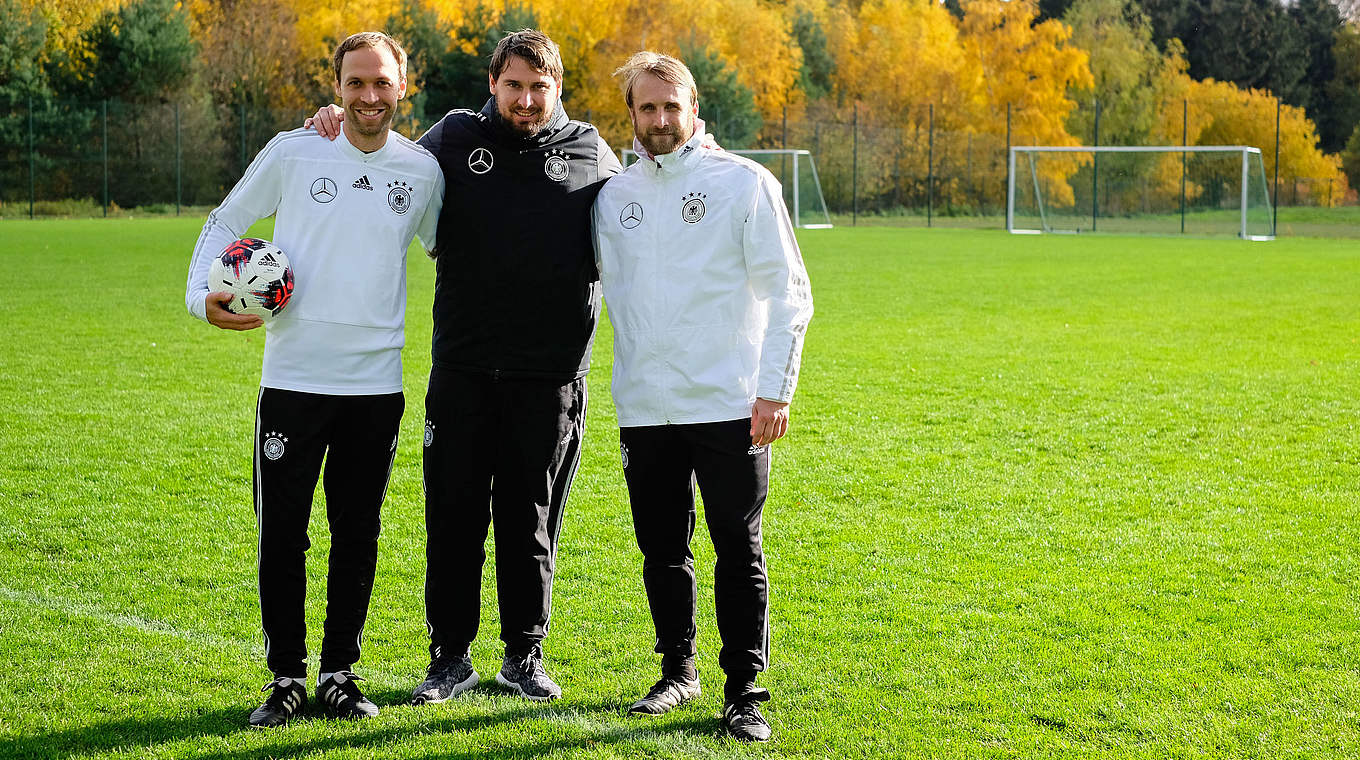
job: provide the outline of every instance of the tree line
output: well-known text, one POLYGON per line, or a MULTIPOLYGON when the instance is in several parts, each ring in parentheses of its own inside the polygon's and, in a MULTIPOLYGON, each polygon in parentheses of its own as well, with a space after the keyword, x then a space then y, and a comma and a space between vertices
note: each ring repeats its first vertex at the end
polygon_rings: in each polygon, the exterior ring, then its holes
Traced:
MULTIPOLYGON (((541 27, 561 44, 567 74, 562 103, 573 117, 592 120, 616 148, 631 143, 627 117, 612 72, 631 52, 644 47, 675 54, 689 62, 700 85, 700 111, 722 143, 734 147, 775 146, 821 138, 821 127, 850 124, 874 138, 866 191, 902 194, 901 177, 920 172, 919 137, 928 118, 930 133, 968 141, 970 170, 981 186, 996 187, 997 160, 972 165, 972 145, 1037 144, 1245 144, 1261 146, 1272 171, 1277 99, 1282 104, 1279 161, 1291 174, 1360 187, 1360 34, 1355 0, 897 0, 707 0, 662 4, 623 0, 398 0, 383 4, 339 4, 326 0, 0 0, 0 149, 17 162, 32 131, 79 146, 94 139, 70 125, 98 122, 97 109, 118 108, 119 144, 150 152, 169 150, 162 135, 171 104, 191 156, 234 164, 246 125, 233 115, 268 111, 283 114, 270 128, 281 128, 333 98, 328 58, 335 43, 354 30, 381 28, 402 41, 410 55, 411 93, 396 121, 402 132, 420 133, 452 107, 479 108, 487 97, 485 69, 490 50, 506 29, 541 27)), ((938 188, 944 203, 968 191, 947 183, 938 188)), ((1070 178, 1080 167, 1054 163, 1055 181, 1070 178)), ((1171 186, 1174 166, 1149 169, 1171 186)), ((823 150, 845 148, 833 139, 823 150)))

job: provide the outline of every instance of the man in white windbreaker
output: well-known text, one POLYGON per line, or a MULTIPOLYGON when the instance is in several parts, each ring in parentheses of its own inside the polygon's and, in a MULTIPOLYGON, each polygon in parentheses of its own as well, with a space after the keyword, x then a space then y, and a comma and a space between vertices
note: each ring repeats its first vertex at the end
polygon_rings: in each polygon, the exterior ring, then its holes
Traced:
POLYGON ((761 535, 761 514, 768 490, 772 443, 784 435, 797 381, 804 335, 813 311, 810 287, 779 184, 763 166, 729 153, 704 148, 694 78, 681 61, 651 52, 638 52, 617 72, 631 116, 639 161, 606 183, 594 207, 598 267, 615 339, 613 390, 620 428, 621 451, 637 540, 644 557, 643 575, 662 661, 662 678, 630 711, 658 715, 700 694, 696 657, 696 586, 690 542, 695 524, 695 483, 703 491, 705 517, 716 552, 715 583, 717 621, 723 644, 718 661, 726 676, 722 722, 726 731, 741 741, 768 741, 771 729, 757 707, 770 693, 754 683, 769 659, 768 587, 761 535))
POLYGON ((404 342, 406 252, 414 236, 433 249, 444 190, 443 173, 432 154, 389 129, 406 85, 404 50, 386 34, 367 32, 348 37, 334 52, 335 89, 347 114, 342 137, 332 142, 304 128, 277 135, 257 156, 225 200, 210 215, 196 244, 188 277, 186 303, 190 313, 222 329, 247 330, 261 326, 260 317, 234 314, 224 308, 230 294, 212 291, 207 275, 212 259, 258 220, 276 213, 273 241, 291 258, 297 288, 286 310, 268 322, 254 436, 254 503, 258 528, 259 593, 267 664, 273 675, 267 700, 249 716, 252 727, 280 726, 303 709, 306 701, 305 551, 312 496, 323 462, 327 515, 332 539, 327 580, 327 602, 316 692, 317 701, 332 715, 355 718, 375 716, 378 708, 358 690, 354 672, 374 581, 381 507, 389 480, 403 409, 401 350, 404 342))

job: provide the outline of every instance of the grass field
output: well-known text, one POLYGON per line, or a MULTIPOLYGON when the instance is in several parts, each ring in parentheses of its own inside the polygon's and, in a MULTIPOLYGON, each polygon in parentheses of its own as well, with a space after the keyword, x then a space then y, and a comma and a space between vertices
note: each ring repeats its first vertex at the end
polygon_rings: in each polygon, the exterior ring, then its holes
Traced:
MULTIPOLYGON (((419 445, 428 354, 432 264, 412 256, 403 435, 385 511, 378 577, 360 670, 383 714, 362 724, 308 719, 268 733, 243 727, 266 679, 258 628, 248 451, 263 335, 222 333, 189 317, 181 304, 185 271, 199 220, 0 222, 0 321, 0 738, 0 756, 21 758, 852 757, 1354 758, 1360 754, 1360 425, 1359 241, 1294 238, 1267 243, 1167 238, 1015 237, 994 231, 872 229, 812 231, 802 237, 817 304, 789 438, 778 445, 765 536, 773 588, 772 745, 744 748, 717 736, 720 690, 708 539, 699 525, 701 675, 707 688, 699 702, 656 720, 628 719, 623 709, 654 680, 657 665, 624 491, 608 384, 612 335, 604 324, 596 343, 585 459, 566 515, 547 662, 567 696, 551 705, 526 704, 487 684, 448 705, 403 706, 426 663, 422 594, 424 559, 419 445)), ((327 535, 319 493, 309 554, 311 649, 318 647, 327 535)), ((490 572, 474 663, 489 678, 500 661, 490 572)))
MULTIPOLYGON (((1277 214, 1277 237, 1360 238, 1360 205, 1329 207, 1280 207, 1277 214)), ((951 216, 942 210, 929 219, 923 210, 885 214, 865 212, 855 216, 845 213, 831 214, 832 223, 839 227, 862 226, 925 227, 929 225, 945 229, 1006 229, 1004 207, 998 215, 972 216, 951 216)), ((1161 215, 1100 217, 1097 225, 1102 234, 1180 236, 1181 220, 1179 213, 1161 215)), ((1186 217, 1185 235, 1235 237, 1241 220, 1235 210, 1209 212, 1191 212, 1186 217)), ((1058 214, 1053 221, 1056 228, 1090 230, 1090 216, 1058 214)), ((1022 211, 1017 210, 1017 227, 1042 228, 1042 222, 1036 217, 1025 218, 1022 211)), ((1264 219, 1254 215, 1249 224, 1249 234, 1264 233, 1264 219)))

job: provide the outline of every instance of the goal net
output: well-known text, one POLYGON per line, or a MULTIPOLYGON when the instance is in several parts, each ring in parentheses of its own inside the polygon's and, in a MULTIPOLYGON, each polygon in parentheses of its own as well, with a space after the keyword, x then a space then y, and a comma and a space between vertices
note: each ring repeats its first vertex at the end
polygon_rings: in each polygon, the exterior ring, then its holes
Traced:
POLYGON ((1096 232, 1156 234, 1234 235, 1247 240, 1269 240, 1274 238, 1274 219, 1260 148, 1244 146, 1013 146, 1009 153, 1007 230, 1019 234, 1096 232))
MULTIPOLYGON (((779 181, 783 189, 784 199, 794 225, 799 228, 816 229, 832 227, 812 154, 805 149, 770 149, 766 150, 732 150, 728 152, 746 157, 759 163, 771 172, 779 181)), ((639 158, 632 149, 624 149, 621 153, 622 163, 626 167, 639 158)))

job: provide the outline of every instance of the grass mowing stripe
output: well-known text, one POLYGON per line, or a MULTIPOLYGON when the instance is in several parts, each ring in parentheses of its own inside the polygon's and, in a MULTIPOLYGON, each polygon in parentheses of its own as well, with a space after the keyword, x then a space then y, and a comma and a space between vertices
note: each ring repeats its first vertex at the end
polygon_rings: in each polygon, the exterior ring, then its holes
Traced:
POLYGON ((146 617, 112 612, 90 603, 73 601, 42 594, 0 587, 0 597, 8 601, 64 614, 69 616, 89 618, 115 626, 135 629, 147 633, 166 635, 184 640, 194 645, 236 650, 247 655, 254 655, 258 647, 241 640, 223 637, 199 631, 186 630, 164 622, 146 617))

